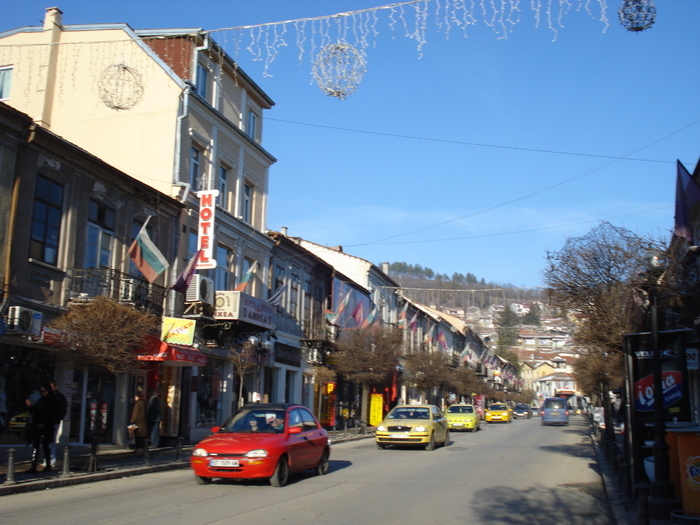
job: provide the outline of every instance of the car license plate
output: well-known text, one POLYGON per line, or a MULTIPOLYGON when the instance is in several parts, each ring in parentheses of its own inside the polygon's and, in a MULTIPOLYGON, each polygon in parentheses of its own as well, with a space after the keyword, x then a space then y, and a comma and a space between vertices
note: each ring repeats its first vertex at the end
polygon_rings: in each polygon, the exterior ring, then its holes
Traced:
POLYGON ((458 426, 462 426, 465 424, 463 423, 453 423, 453 426, 460 427, 458 426))
POLYGON ((551 416, 558 416, 560 415, 558 411, 552 411, 551 414, 551 416))
POLYGON ((215 467, 239 467, 239 461, 231 459, 212 459, 210 462, 210 466, 215 467))
POLYGON ((400 439, 407 438, 408 436, 408 435, 404 433, 405 434, 390 434, 390 439, 400 439))

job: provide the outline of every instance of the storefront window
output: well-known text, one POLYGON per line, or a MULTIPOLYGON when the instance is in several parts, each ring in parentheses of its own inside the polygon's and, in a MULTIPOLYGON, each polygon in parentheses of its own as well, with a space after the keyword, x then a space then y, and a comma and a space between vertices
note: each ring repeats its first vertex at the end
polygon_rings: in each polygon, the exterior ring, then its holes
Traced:
POLYGON ((223 377, 223 362, 215 359, 209 359, 206 365, 199 368, 199 374, 196 379, 198 384, 196 389, 197 393, 196 427, 209 427, 214 426, 223 422, 222 411, 221 384, 223 377))

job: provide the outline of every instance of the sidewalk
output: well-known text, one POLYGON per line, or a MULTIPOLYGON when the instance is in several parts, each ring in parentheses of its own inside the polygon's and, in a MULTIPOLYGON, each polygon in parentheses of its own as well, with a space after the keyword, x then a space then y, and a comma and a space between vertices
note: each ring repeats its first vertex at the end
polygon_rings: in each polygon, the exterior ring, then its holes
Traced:
MULTIPOLYGON (((166 447, 149 450, 148 464, 145 464, 143 453, 125 449, 121 446, 109 445, 99 445, 97 458, 99 470, 91 473, 87 471, 90 458, 90 445, 75 445, 70 447, 70 468, 68 474, 63 473, 63 463, 64 447, 57 446, 58 461, 55 468, 49 472, 42 472, 43 466, 39 466, 36 473, 27 473, 31 465, 31 447, 17 445, 0 447, 0 496, 47 489, 98 481, 121 478, 188 467, 193 445, 183 445, 179 457, 177 447, 166 447), (14 483, 8 483, 8 455, 11 448, 15 449, 14 483)), ((329 432, 332 444, 373 437, 373 431, 363 434, 356 434, 354 429, 348 429, 347 433, 343 431, 329 432)))

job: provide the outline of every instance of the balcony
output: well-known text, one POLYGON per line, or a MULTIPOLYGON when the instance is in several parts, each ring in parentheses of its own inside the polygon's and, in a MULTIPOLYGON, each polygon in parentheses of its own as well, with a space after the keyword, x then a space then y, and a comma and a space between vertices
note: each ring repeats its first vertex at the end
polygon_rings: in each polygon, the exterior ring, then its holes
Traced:
POLYGON ((130 305, 137 309, 147 311, 156 316, 163 316, 163 305, 167 289, 162 286, 153 284, 142 278, 111 269, 75 269, 69 286, 70 302, 77 302, 85 301, 98 296, 105 296, 124 304, 130 305))
POLYGON ((331 335, 326 324, 325 319, 312 319, 308 320, 304 320, 303 325, 304 339, 312 341, 326 341, 331 340, 331 335))

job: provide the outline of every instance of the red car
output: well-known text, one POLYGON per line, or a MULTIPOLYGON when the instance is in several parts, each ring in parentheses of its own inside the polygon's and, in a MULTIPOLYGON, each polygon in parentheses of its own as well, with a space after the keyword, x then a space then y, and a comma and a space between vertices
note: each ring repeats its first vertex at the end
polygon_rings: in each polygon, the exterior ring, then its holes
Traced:
POLYGON ((213 478, 250 479, 268 478, 274 487, 285 486, 291 473, 313 468, 318 476, 328 472, 330 452, 330 442, 328 435, 311 412, 305 406, 290 404, 255 404, 245 406, 223 425, 212 429, 213 434, 197 444, 193 451, 190 461, 198 484, 205 485, 210 483, 213 478))

